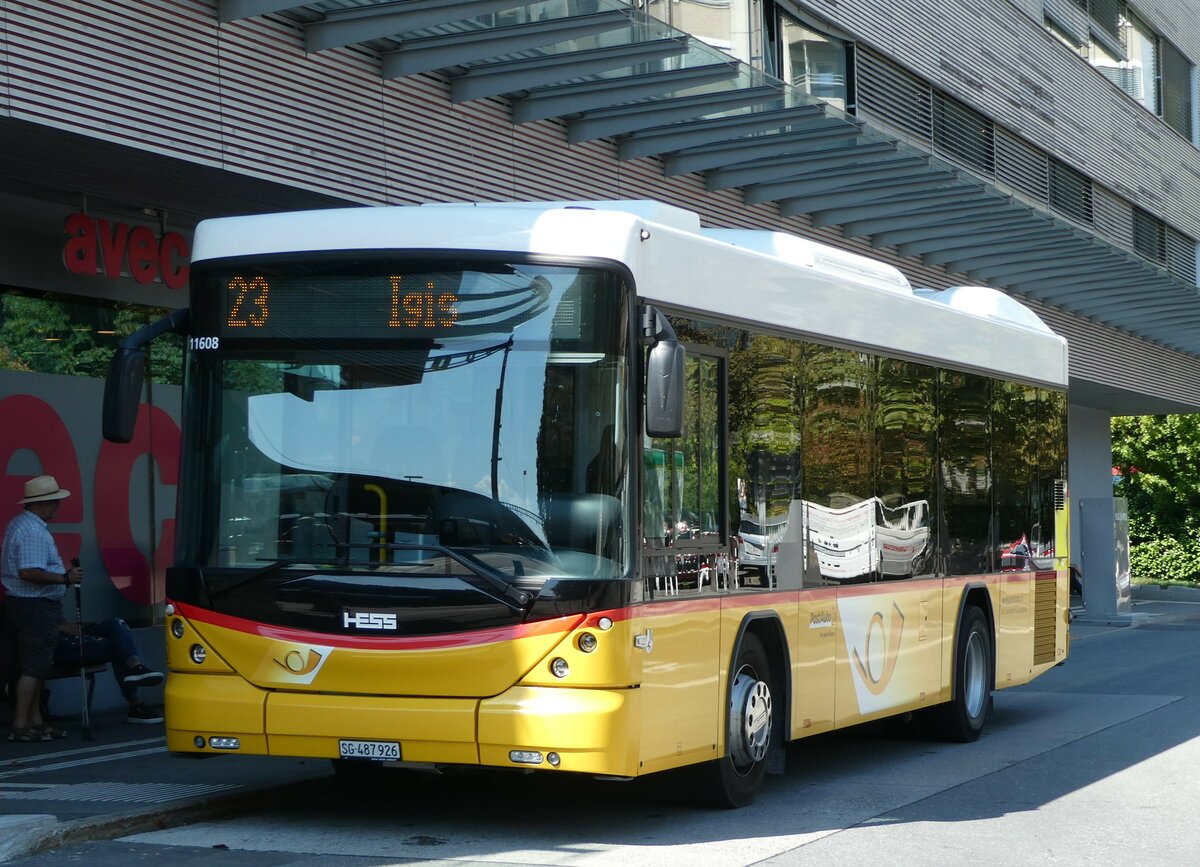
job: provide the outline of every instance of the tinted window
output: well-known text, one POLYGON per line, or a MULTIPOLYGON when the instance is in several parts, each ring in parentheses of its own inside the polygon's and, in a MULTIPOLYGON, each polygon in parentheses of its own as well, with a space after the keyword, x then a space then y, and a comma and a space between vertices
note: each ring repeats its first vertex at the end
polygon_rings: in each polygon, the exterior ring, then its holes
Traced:
POLYGON ((934 565, 933 549, 936 541, 934 522, 937 493, 936 441, 937 433, 936 395, 937 375, 934 368, 909 362, 880 358, 878 364, 876 414, 876 490, 878 498, 876 544, 879 554, 879 572, 883 578, 903 578, 932 572, 934 565))
POLYGON ((799 519, 791 522, 791 512, 799 514, 800 452, 800 426, 802 411, 803 351, 800 342, 777 337, 744 333, 730 351, 730 453, 729 480, 731 516, 738 522, 739 536, 733 548, 740 588, 797 586, 802 569, 803 548, 799 519))
POLYGON ((1035 508, 1038 473, 1038 422, 1039 408, 1036 388, 1008 382, 995 382, 992 393, 992 444, 997 565, 1001 571, 1023 571, 1031 567, 1033 528, 1038 519, 1035 508))
POLYGON ((873 389, 874 365, 872 357, 853 351, 810 345, 806 346, 806 374, 803 433, 805 522, 809 544, 808 581, 816 580, 814 566, 821 579, 840 583, 869 580, 876 571, 874 539, 875 509, 873 389))
POLYGON ((990 547, 991 501, 992 487, 990 461, 990 381, 985 377, 943 370, 940 377, 939 406, 941 420, 939 441, 942 496, 942 550, 947 574, 958 575, 988 572, 991 568, 990 547))

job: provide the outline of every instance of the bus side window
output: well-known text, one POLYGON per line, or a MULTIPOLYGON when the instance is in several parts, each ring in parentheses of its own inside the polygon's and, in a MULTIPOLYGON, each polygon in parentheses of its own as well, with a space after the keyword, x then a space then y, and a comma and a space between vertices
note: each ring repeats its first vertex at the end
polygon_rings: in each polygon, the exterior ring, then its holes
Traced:
POLYGON ((643 524, 646 575, 652 592, 706 592, 717 588, 718 554, 725 554, 722 499, 723 370, 721 358, 688 348, 685 371, 685 404, 683 434, 677 439, 645 438, 643 461, 643 524), (674 548, 673 556, 662 553, 674 548))

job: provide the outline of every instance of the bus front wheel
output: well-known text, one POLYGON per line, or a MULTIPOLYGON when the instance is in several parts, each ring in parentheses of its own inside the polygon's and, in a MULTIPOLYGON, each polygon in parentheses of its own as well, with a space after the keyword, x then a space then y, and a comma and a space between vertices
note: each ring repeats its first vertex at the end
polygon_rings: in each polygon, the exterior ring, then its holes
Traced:
POLYGON ((972 605, 963 610, 956 647, 952 701, 937 708, 936 720, 939 732, 943 738, 949 741, 965 743, 975 741, 981 734, 989 708, 992 689, 992 640, 986 617, 979 607, 972 605))
POLYGON ((735 673, 729 691, 726 715, 726 754, 708 766, 710 799, 718 806, 733 808, 745 806, 753 802, 762 785, 770 750, 775 747, 776 725, 771 686, 772 680, 769 660, 761 642, 754 634, 746 633, 733 665, 735 673))

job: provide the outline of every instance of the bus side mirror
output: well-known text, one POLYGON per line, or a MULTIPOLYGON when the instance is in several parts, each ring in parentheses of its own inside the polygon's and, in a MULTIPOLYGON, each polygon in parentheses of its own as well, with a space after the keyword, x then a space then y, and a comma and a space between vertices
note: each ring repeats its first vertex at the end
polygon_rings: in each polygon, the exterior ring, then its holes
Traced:
POLYGON ((684 371, 685 351, 665 316, 652 306, 643 309, 643 339, 653 341, 649 352, 646 370, 645 403, 646 434, 655 438, 678 438, 682 433, 684 402, 684 371))
POLYGON ((118 348, 110 362, 105 384, 102 413, 102 431, 105 439, 117 443, 128 443, 132 439, 140 405, 146 364, 146 353, 139 349, 118 348))
POLYGON ((106 379, 102 409, 102 433, 105 439, 117 443, 128 443, 132 439, 137 419, 148 358, 142 348, 159 336, 168 332, 185 333, 191 317, 187 308, 179 308, 163 318, 140 329, 122 340, 110 363, 106 379))

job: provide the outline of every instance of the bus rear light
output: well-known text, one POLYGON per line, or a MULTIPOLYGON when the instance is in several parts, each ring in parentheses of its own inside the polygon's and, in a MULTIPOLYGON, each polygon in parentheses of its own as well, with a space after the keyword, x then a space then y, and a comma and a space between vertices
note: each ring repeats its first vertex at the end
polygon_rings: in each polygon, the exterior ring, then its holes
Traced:
POLYGON ((512 750, 509 754, 510 761, 521 764, 525 764, 538 765, 543 763, 543 755, 539 752, 535 751, 517 750, 512 750))

